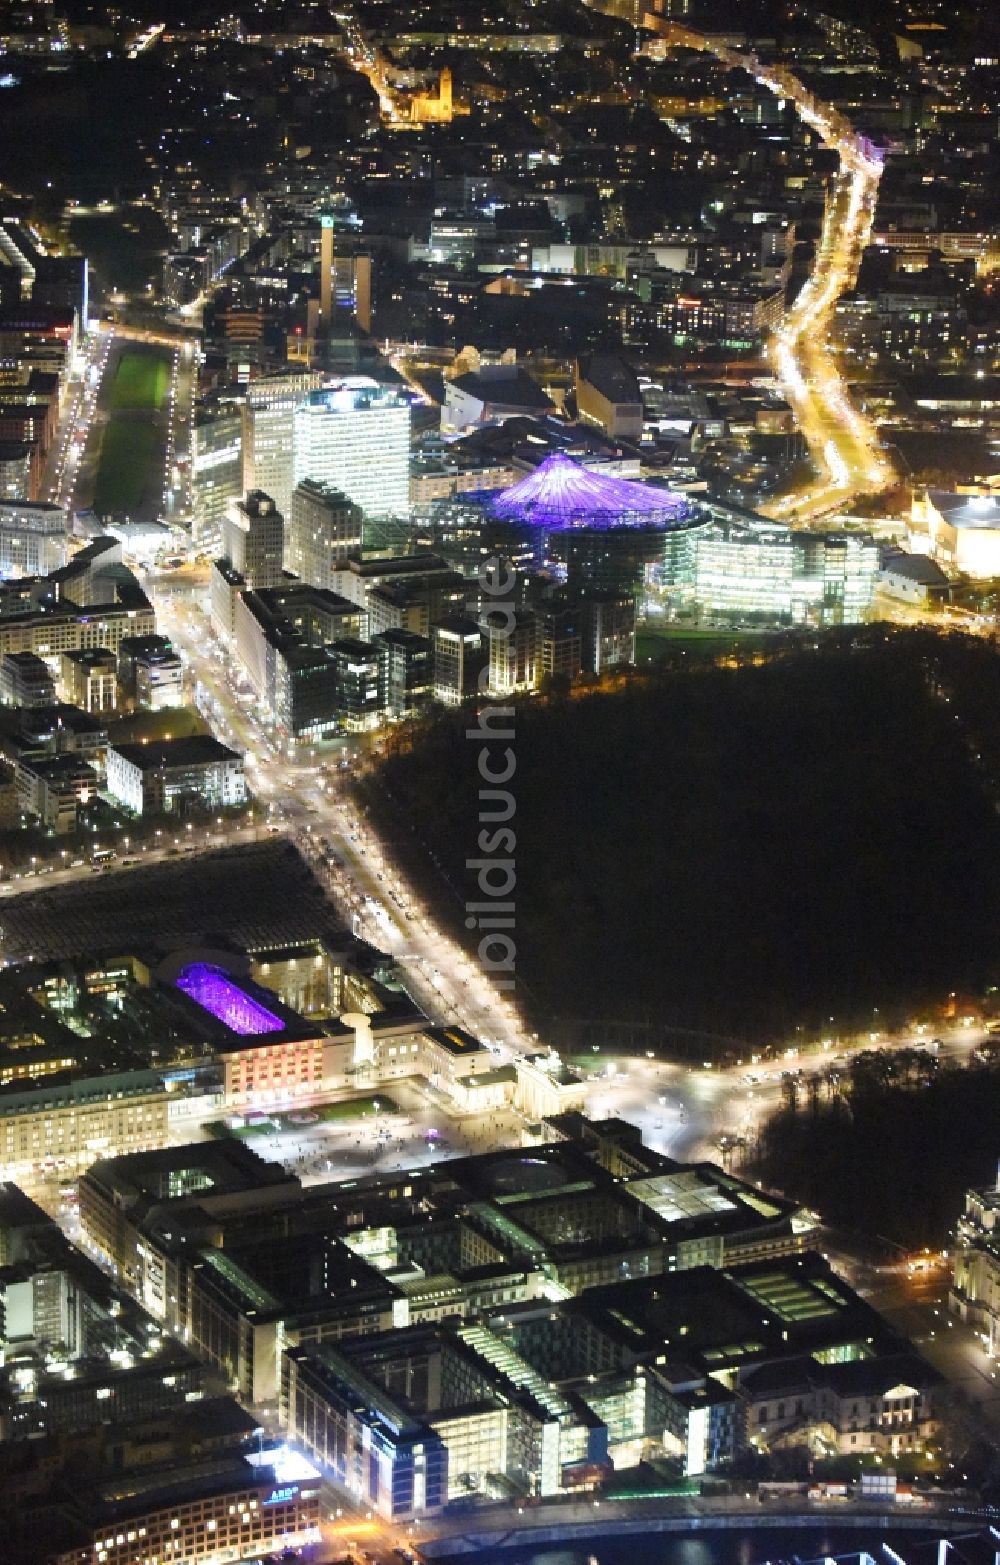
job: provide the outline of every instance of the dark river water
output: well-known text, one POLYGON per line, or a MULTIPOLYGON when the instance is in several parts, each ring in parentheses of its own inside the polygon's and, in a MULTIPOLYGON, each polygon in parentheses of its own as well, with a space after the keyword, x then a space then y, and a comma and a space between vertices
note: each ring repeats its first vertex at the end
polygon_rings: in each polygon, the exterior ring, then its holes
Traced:
MULTIPOLYGON (((600 1535, 585 1541, 574 1539, 572 1547, 557 1547, 551 1543, 523 1549, 508 1548, 484 1549, 474 1557, 478 1565, 609 1565, 780 1565, 836 1558, 845 1565, 857 1565, 862 1550, 874 1557, 877 1565, 895 1565, 880 1547, 886 1543, 908 1565, 936 1565, 938 1533, 932 1531, 868 1532, 820 1524, 803 1528, 728 1530, 688 1535, 652 1532, 622 1536, 600 1535)), ((471 1565, 472 1556, 461 1556, 462 1565, 471 1565)), ((960 1529, 952 1526, 947 1533, 954 1537, 960 1529)))

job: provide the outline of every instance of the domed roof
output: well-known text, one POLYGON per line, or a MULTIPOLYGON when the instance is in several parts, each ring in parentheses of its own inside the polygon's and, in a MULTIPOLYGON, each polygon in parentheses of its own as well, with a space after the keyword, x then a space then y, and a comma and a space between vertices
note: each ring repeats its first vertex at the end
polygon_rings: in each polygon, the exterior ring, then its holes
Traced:
POLYGON ((608 527, 664 525, 680 520, 686 504, 684 497, 666 489, 592 472, 564 453, 556 451, 545 458, 534 471, 518 483, 494 496, 490 508, 495 519, 507 521, 528 521, 551 530, 573 527, 608 527))

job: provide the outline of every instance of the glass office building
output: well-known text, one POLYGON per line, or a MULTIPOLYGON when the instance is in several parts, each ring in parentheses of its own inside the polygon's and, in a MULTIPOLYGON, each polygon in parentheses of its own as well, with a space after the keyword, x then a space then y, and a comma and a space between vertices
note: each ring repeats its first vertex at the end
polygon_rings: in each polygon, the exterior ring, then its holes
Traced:
POLYGON ((404 393, 363 376, 349 377, 311 393, 293 413, 293 486, 309 478, 340 491, 370 516, 409 516, 410 401, 404 393))
POLYGON ((240 408, 233 406, 225 409, 198 413, 192 429, 192 452, 191 473, 193 528, 194 541, 200 545, 221 537, 223 519, 228 505, 242 495, 242 417, 240 408))
POLYGON ((870 535, 795 531, 771 522, 731 519, 718 521, 694 535, 690 557, 665 587, 680 599, 688 599, 702 616, 782 624, 807 624, 821 626, 859 623, 867 618, 873 601, 879 568, 879 549, 870 535))

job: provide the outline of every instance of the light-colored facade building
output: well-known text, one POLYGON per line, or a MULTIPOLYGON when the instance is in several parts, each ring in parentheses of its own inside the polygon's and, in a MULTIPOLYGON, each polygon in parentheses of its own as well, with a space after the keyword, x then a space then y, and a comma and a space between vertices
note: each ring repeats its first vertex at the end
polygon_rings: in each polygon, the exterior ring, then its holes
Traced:
POLYGON ((941 602, 948 597, 950 590, 949 580, 939 564, 927 555, 907 553, 901 550, 894 550, 883 554, 879 583, 881 593, 902 602, 924 605, 934 601, 941 602))
POLYGON ((515 613, 510 624, 489 622, 486 631, 489 655, 489 689, 491 694, 504 696, 533 690, 538 682, 539 625, 535 615, 530 611, 515 613))
POLYGON ((215 634, 226 643, 235 640, 237 607, 238 599, 245 586, 244 579, 225 558, 213 562, 210 569, 209 590, 209 605, 210 623, 215 634))
POLYGON ((596 353, 577 360, 575 383, 577 410, 580 419, 601 429, 610 437, 637 443, 641 440, 643 425, 643 404, 638 378, 628 363, 615 354, 596 353))
POLYGON ((117 657, 112 651, 102 648, 63 653, 61 660, 61 683, 65 700, 89 713, 111 713, 116 710, 118 703, 117 657))
POLYGON ((85 805, 96 795, 99 781, 96 771, 86 762, 71 754, 19 757, 16 763, 15 772, 18 807, 22 813, 35 817, 42 826, 59 836, 76 830, 80 807, 85 805))
POLYGON ((0 1096, 0 1169, 2 1176, 29 1190, 56 1178, 71 1178, 101 1158, 157 1149, 168 1144, 168 1093, 158 1073, 136 1071, 60 1084, 49 1083, 0 1096))
POLYGON ((242 411, 242 480, 237 493, 262 490, 271 496, 283 515, 288 515, 292 485, 292 412, 307 394, 321 385, 323 377, 319 372, 303 369, 258 378, 250 384, 242 411))
POLYGON ((44 660, 30 652, 6 654, 0 662, 0 700, 6 705, 17 707, 30 706, 48 706, 55 702, 55 689, 52 674, 44 660))
POLYGON ((520 1058, 516 1063, 517 1078, 515 1096, 518 1108, 531 1119, 539 1120, 554 1115, 583 1110, 588 1088, 583 1078, 563 1062, 555 1052, 520 1058))
POLYGON ((290 519, 285 538, 285 567, 308 584, 331 590, 335 589, 334 574, 345 562, 351 552, 360 551, 362 543, 362 510, 341 492, 311 478, 304 478, 292 492, 290 519))
POLYGON ((283 515, 288 513, 293 485, 293 467, 294 409, 302 399, 302 393, 298 392, 258 407, 250 398, 243 410, 242 437, 242 492, 262 491, 270 495, 283 515))
POLYGON ((952 1285, 949 1294, 949 1310, 978 1331, 991 1358, 1000 1357, 1000 1180, 998 1186, 967 1192, 964 1210, 955 1232, 952 1285))
POLYGON ((7 500, 28 500, 32 490, 35 467, 33 446, 29 443, 5 442, 0 448, 0 498, 7 500))
POLYGON ((196 735, 186 738, 164 740, 148 744, 109 745, 107 756, 107 789, 110 796, 136 814, 168 814, 180 809, 185 801, 196 800, 209 809, 241 806, 246 802, 247 794, 243 757, 208 735, 196 735))
POLYGON ((797 1383, 787 1372, 776 1378, 766 1370, 748 1375, 744 1389, 748 1433, 752 1444, 767 1452, 801 1445, 817 1452, 834 1449, 843 1456, 907 1457, 922 1453, 938 1439, 941 1425, 941 1377, 913 1353, 885 1358, 858 1359, 851 1362, 812 1363, 797 1383))
POLYGON ((609 590, 591 590, 580 602, 581 654, 583 670, 598 674, 635 662, 635 598, 631 593, 609 590))
POLYGON ((118 664, 119 698, 123 704, 141 709, 158 710, 183 705, 183 664, 168 637, 156 636, 126 640, 119 649, 118 664))
POLYGON ((172 653, 161 657, 147 657, 136 661, 136 704, 139 708, 157 711, 183 705, 183 668, 180 658, 172 653))
POLYGON ((223 1098, 228 1106, 253 1108, 315 1095, 323 1091, 330 1082, 345 1079, 347 1059, 353 1046, 353 1033, 326 1032, 318 1023, 314 1030, 304 1030, 271 1038, 234 1038, 219 1049, 219 1057, 223 1073, 223 1098))
POLYGON ((282 577, 285 527, 283 515, 270 495, 260 490, 253 490, 242 499, 229 502, 223 521, 223 555, 250 590, 277 586, 282 577))
POLYGON ((295 1552, 319 1539, 320 1495, 318 1482, 281 1483, 272 1469, 239 1459, 220 1472, 220 1464, 178 1468, 159 1476, 159 1483, 129 1474, 115 1483, 103 1483, 87 1495, 84 1513, 79 1522, 80 1544, 52 1557, 54 1565, 141 1565, 154 1561, 183 1561, 190 1565, 207 1565, 265 1557, 289 1548, 295 1552))
POLYGON ((907 525, 908 544, 914 553, 929 555, 951 574, 961 573, 977 578, 993 578, 1000 575, 1000 496, 994 493, 968 494, 930 490, 914 497, 907 525))
POLYGON ((29 651, 46 658, 54 658, 63 652, 96 647, 106 647, 117 653, 121 640, 129 636, 154 634, 155 630, 155 614, 149 602, 102 604, 95 609, 90 608, 29 612, 0 619, 0 656, 14 652, 29 651))
POLYGON ((483 643, 483 634, 475 622, 462 616, 450 616, 432 629, 433 661, 433 691, 435 699, 447 705, 458 705, 479 691, 479 681, 488 664, 488 656, 483 643))

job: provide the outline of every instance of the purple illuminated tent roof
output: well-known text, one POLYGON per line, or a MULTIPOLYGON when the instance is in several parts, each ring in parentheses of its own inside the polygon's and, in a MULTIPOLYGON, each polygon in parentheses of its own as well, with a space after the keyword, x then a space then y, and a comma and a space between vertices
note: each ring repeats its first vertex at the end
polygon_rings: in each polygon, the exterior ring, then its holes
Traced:
POLYGON ((254 997, 239 987, 221 968, 197 961, 182 968, 175 981, 178 988, 232 1031, 241 1035, 264 1034, 283 1030, 285 1023, 254 997))
POLYGON ((562 452, 555 452, 546 457, 530 475, 514 486, 495 495, 489 507, 497 520, 517 522, 527 521, 550 530, 584 527, 665 526, 680 521, 687 506, 684 497, 665 489, 592 472, 562 452))

